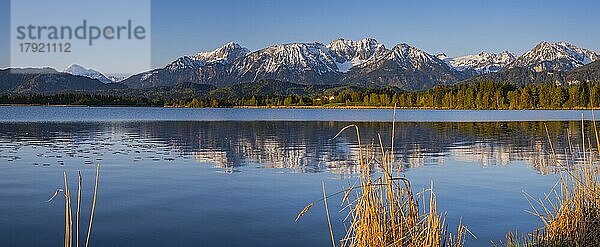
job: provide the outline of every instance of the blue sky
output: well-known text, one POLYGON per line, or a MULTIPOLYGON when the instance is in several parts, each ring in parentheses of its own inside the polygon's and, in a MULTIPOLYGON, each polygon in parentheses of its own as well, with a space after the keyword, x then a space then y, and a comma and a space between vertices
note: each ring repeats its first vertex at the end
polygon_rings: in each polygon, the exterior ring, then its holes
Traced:
MULTIPOLYGON (((493 52, 507 50, 520 54, 529 49, 542 40, 553 41, 566 41, 600 52, 600 27, 599 1, 510 0, 498 1, 467 0, 361 1, 354 0, 338 1, 316 0, 293 1, 271 0, 206 0, 202 1, 176 0, 152 0, 152 62, 154 66, 161 66, 179 56, 213 49, 228 41, 235 41, 252 50, 279 43, 320 41, 326 43, 338 37, 353 39, 372 37, 390 47, 401 42, 408 43, 433 54, 443 52, 451 56, 477 53, 483 50, 493 52)), ((10 0, 0 0, 0 67, 7 67, 9 63, 9 28, 10 0)))

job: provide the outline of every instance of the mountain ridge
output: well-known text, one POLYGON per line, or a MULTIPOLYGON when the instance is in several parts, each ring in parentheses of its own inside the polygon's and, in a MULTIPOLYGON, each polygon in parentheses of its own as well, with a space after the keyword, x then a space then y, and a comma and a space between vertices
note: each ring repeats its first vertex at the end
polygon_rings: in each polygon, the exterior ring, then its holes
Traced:
MULTIPOLYGON (((227 59, 226 63, 207 62, 196 57, 188 56, 181 57, 164 67, 135 75, 123 81, 127 85, 134 88, 154 86, 167 86, 186 81, 204 84, 210 84, 220 87, 243 82, 267 79, 286 81, 303 84, 382 84, 395 85, 410 90, 417 90, 426 88, 433 85, 454 83, 466 78, 461 71, 455 71, 442 61, 430 54, 404 43, 399 44, 389 49, 375 39, 369 38, 356 41, 339 38, 326 45, 318 42, 308 43, 295 43, 279 44, 248 53, 244 52, 232 59, 227 59), (385 77, 380 73, 372 73, 374 69, 388 70, 385 77)), ((206 57, 234 44, 239 49, 246 49, 234 43, 229 43, 213 51, 205 53, 202 57, 206 57)))
MULTIPOLYGON (((191 83, 221 88, 243 83, 250 83, 265 80, 281 81, 305 85, 323 86, 338 85, 364 87, 396 87, 402 90, 416 91, 429 89, 438 85, 452 85, 463 81, 490 80, 505 80, 524 84, 550 81, 563 84, 569 84, 600 79, 600 75, 593 68, 600 59, 599 53, 564 42, 550 42, 542 41, 519 57, 507 51, 497 53, 481 52, 477 54, 455 57, 449 57, 444 54, 434 55, 409 44, 401 43, 389 48, 372 38, 357 40, 339 38, 325 44, 319 42, 278 44, 254 51, 250 50, 235 42, 229 42, 211 51, 182 56, 167 64, 163 67, 129 76, 111 87, 118 88, 127 87, 133 89, 168 87, 179 84, 184 85, 191 83)), ((104 90, 108 87, 96 85, 96 81, 108 82, 108 78, 98 71, 87 69, 82 66, 73 64, 62 72, 74 75, 66 76, 55 70, 47 69, 37 69, 38 77, 10 77, 7 73, 1 74, 5 79, 0 78, 5 92, 17 84, 21 84, 20 92, 53 92, 57 90, 104 90), (86 81, 89 85, 80 85, 84 81, 78 77, 85 77, 93 81, 86 81), (55 74, 41 78, 40 74, 55 74), (36 86, 30 85, 34 79, 36 86)))

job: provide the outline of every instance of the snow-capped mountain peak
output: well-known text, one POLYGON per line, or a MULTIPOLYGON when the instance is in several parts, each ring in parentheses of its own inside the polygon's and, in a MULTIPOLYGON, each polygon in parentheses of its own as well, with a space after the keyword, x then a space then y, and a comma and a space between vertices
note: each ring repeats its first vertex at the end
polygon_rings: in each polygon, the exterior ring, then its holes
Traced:
POLYGON ((444 62, 438 58, 415 47, 409 45, 405 43, 401 43, 393 47, 389 56, 389 59, 394 60, 400 64, 414 68, 420 69, 424 66, 435 64, 444 64, 444 62))
POLYGON ((335 59, 338 71, 344 73, 351 69, 353 67, 361 64, 369 59, 383 54, 386 50, 385 46, 372 38, 367 38, 357 41, 340 38, 328 43, 327 47, 331 52, 335 59))
POLYGON ((445 60, 449 58, 447 54, 443 53, 440 53, 436 55, 437 58, 444 61, 445 60))
POLYGON ((249 52, 249 50, 234 42, 229 42, 218 48, 212 51, 208 52, 200 52, 193 56, 183 56, 168 64, 165 68, 169 70, 174 71, 184 69, 192 69, 200 67, 210 63, 231 64, 235 60, 242 57, 246 56, 249 52))
POLYGON ((539 72, 548 70, 569 71, 600 59, 600 56, 595 52, 581 48, 569 43, 563 42, 553 42, 542 41, 531 50, 519 57, 510 67, 527 67, 539 72))
POLYGON ((319 43, 315 42, 313 43, 295 43, 275 45, 258 51, 253 52, 234 62, 232 70, 235 73, 241 74, 242 77, 247 77, 249 73, 253 75, 253 79, 273 74, 286 73, 292 75, 298 75, 308 73, 313 73, 320 75, 337 72, 337 67, 330 51, 327 47, 319 43))
POLYGON ((512 63, 516 58, 513 54, 507 51, 502 51, 504 52, 496 53, 482 52, 478 54, 462 56, 453 58, 445 58, 444 61, 453 68, 459 71, 472 70, 479 74, 492 73, 497 72, 504 68, 508 65, 512 63))
POLYGON ((210 52, 202 52, 197 54, 194 58, 197 60, 207 62, 219 62, 228 64, 237 59, 244 56, 250 52, 247 48, 245 48, 238 44, 233 42, 230 42, 210 52))
POLYGON ((340 38, 333 41, 327 45, 328 50, 329 49, 336 55, 338 59, 347 60, 351 60, 357 58, 361 60, 365 60, 369 58, 376 53, 385 50, 385 46, 376 40, 371 38, 367 38, 357 41, 340 38))
POLYGON ((182 56, 168 64, 168 65, 164 68, 168 70, 175 71, 185 69, 191 69, 200 67, 205 65, 206 63, 205 61, 199 60, 192 56, 182 56))
POLYGON ((113 83, 113 81, 109 79, 101 73, 98 71, 91 69, 89 69, 77 64, 72 64, 63 70, 64 73, 67 73, 73 75, 87 77, 92 79, 96 79, 106 84, 111 83, 113 83))

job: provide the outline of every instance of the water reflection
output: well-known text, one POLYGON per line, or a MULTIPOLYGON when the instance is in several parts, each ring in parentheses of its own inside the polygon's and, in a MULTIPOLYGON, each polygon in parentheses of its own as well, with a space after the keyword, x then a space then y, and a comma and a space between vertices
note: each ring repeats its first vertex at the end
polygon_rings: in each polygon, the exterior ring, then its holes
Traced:
MULTIPOLYGON (((283 168, 306 173, 327 171, 340 174, 357 173, 358 148, 354 132, 349 131, 334 140, 330 139, 348 123, 332 122, 233 122, 122 122, 84 123, 0 123, 0 161, 12 162, 30 156, 37 157, 31 164, 40 166, 65 165, 65 158, 75 158, 88 165, 110 158, 126 163, 135 163, 139 161, 151 161, 167 163, 183 159, 194 159, 233 172, 239 166, 253 165, 268 168, 283 168)), ((554 165, 545 128, 546 125, 558 159, 564 161, 579 150, 576 143, 580 143, 581 122, 500 122, 496 123, 396 123, 395 166, 399 169, 414 168, 429 165, 443 165, 450 160, 479 163, 483 166, 508 165, 515 161, 524 161, 542 174, 555 172, 558 168, 554 165)), ((378 132, 384 138, 383 145, 390 145, 391 123, 359 123, 364 144, 374 142, 378 132)))

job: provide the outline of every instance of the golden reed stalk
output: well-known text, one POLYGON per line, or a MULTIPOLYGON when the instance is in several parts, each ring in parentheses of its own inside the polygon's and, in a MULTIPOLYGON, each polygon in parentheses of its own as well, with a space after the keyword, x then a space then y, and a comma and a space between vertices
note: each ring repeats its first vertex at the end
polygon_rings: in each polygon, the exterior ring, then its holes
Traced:
MULTIPOLYGON (((71 193, 68 182, 67 173, 63 171, 64 189, 57 189, 54 195, 46 202, 50 202, 61 192, 65 198, 65 224, 64 247, 73 247, 73 239, 75 236, 75 243, 77 247, 79 247, 80 241, 79 235, 80 223, 80 214, 82 198, 82 180, 81 173, 78 171, 78 187, 77 196, 76 219, 76 224, 75 229, 73 229, 72 214, 72 210, 71 193), (74 237, 73 231, 75 231, 75 235, 74 237)), ((92 202, 90 218, 86 238, 85 246, 88 247, 90 239, 97 197, 99 181, 99 171, 100 167, 99 163, 96 167, 96 171, 94 191, 92 202)))

